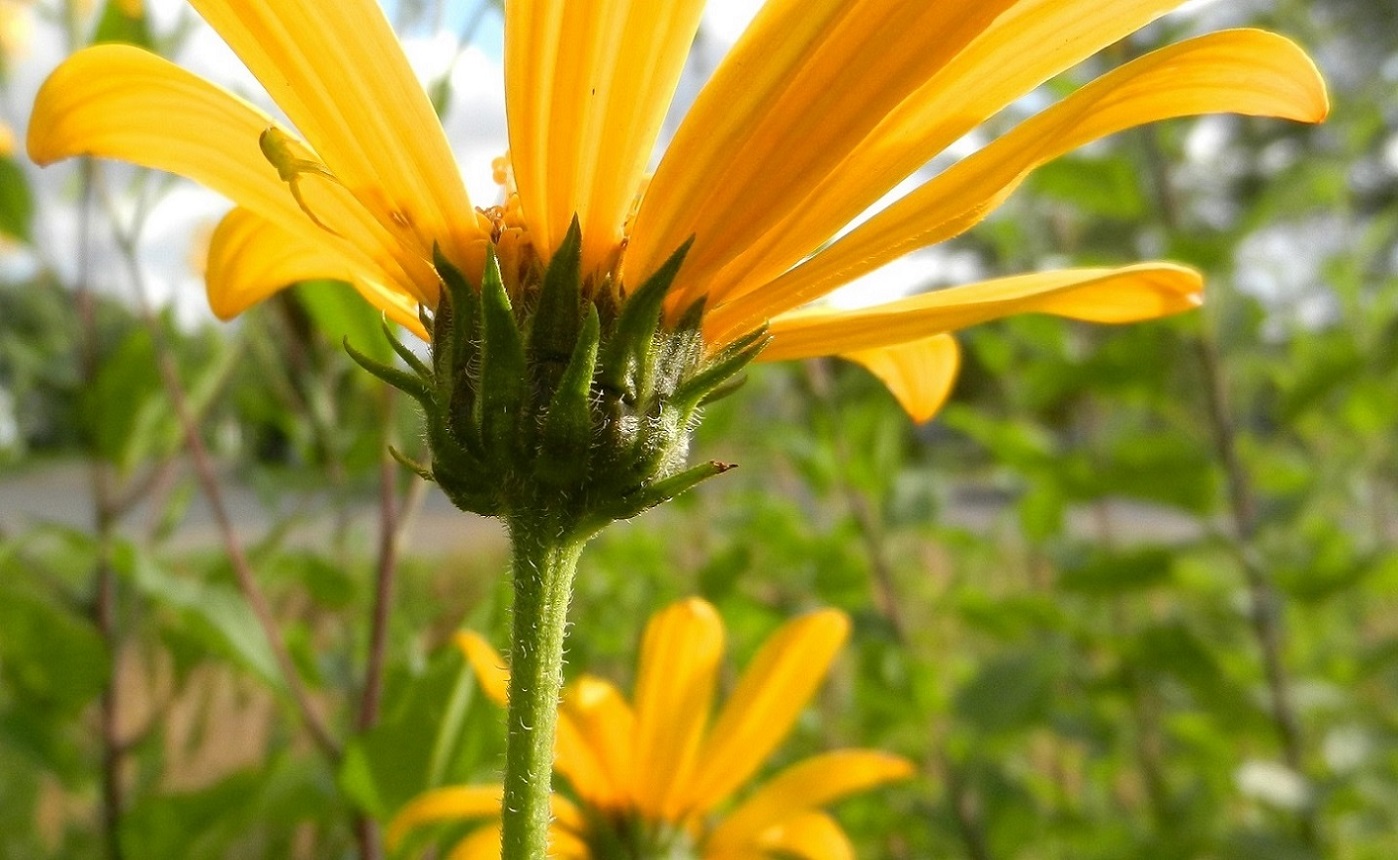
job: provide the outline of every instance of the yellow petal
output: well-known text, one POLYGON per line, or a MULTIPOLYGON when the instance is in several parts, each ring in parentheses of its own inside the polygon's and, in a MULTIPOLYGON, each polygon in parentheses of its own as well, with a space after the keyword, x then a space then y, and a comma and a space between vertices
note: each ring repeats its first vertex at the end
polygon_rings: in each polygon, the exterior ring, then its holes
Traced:
POLYGON ((556 726, 554 767, 557 772, 565 776, 581 798, 592 806, 603 808, 614 808, 624 805, 618 788, 611 779, 600 758, 600 752, 580 730, 568 713, 560 712, 556 726))
POLYGON ((577 729, 579 742, 593 751, 601 778, 582 785, 578 776, 570 776, 575 788, 593 806, 606 809, 628 805, 632 795, 635 716, 626 700, 612 684, 592 676, 583 676, 565 688, 560 714, 577 729))
POLYGON ((501 849, 501 828, 497 823, 476 829, 456 844, 447 855, 446 860, 499 860, 501 849))
POLYGON ((351 283, 364 298, 394 321, 426 340, 427 335, 417 314, 417 304, 402 293, 371 281, 372 276, 354 268, 345 258, 326 245, 313 245, 249 210, 236 208, 223 218, 210 239, 206 269, 206 284, 210 306, 220 318, 229 319, 270 295, 296 282, 318 279, 342 280, 351 283))
POLYGON ((784 858, 795 860, 854 860, 854 849, 845 833, 829 815, 817 812, 809 812, 794 816, 764 831, 757 839, 758 844, 764 849, 784 858))
POLYGON ((820 308, 790 312, 774 319, 769 330, 773 340, 760 357, 766 362, 857 352, 913 341, 1019 313, 1044 313, 1097 323, 1126 323, 1166 316, 1195 308, 1202 302, 1202 278, 1191 269, 1168 263, 1146 263, 1115 269, 1086 268, 1027 274, 932 291, 874 307, 851 311, 820 308))
POLYGON ((1319 122, 1329 108, 1324 84, 1310 59, 1292 41, 1258 30, 1235 30, 1207 35, 1152 52, 1092 82, 906 196, 794 270, 714 314, 713 327, 747 331, 758 321, 802 304, 915 249, 953 237, 974 225, 1005 200, 1037 166, 1094 140, 1142 124, 1176 117, 1222 112, 1319 122))
POLYGON ((444 822, 499 817, 504 790, 498 785, 476 785, 447 787, 429 791, 417 796, 402 807, 387 826, 385 838, 390 849, 395 851, 409 831, 422 825, 444 822))
POLYGON ((503 707, 507 706, 509 674, 503 659, 485 639, 473 631, 460 630, 453 637, 453 642, 461 651, 472 667, 482 690, 488 698, 503 707))
MULTIPOLYGON (((123 45, 102 45, 80 51, 61 64, 39 90, 26 140, 31 159, 41 165, 81 155, 118 159, 184 176, 224 195, 301 239, 304 244, 344 257, 348 266, 376 282, 410 296, 435 289, 435 275, 427 274, 425 283, 415 283, 399 262, 402 249, 368 238, 354 244, 327 232, 307 218, 260 149, 259 140, 272 123, 271 117, 222 89, 145 50, 123 45)), ((342 235, 364 236, 383 235, 382 229, 358 203, 340 198, 317 204, 342 235)))
POLYGON ((828 609, 791 621, 766 641, 740 679, 704 743, 687 806, 689 810, 702 812, 722 801, 733 790, 747 781, 786 735, 827 672, 829 665, 848 635, 849 621, 843 613, 828 609))
POLYGON ((887 114, 943 66, 1016 0, 948 0, 932 3, 897 0, 777 0, 765 6, 699 96, 660 163, 635 221, 626 266, 632 280, 651 273, 692 235, 696 237, 671 296, 671 311, 702 295, 706 278, 740 253, 757 236, 776 223, 806 195, 812 181, 833 169, 887 114))
POLYGON ((276 213, 304 220, 258 147, 258 137, 272 122, 270 117, 224 90, 144 50, 124 45, 102 45, 77 52, 60 65, 40 88, 31 118, 27 142, 30 158, 41 166, 66 158, 83 155, 118 159, 188 177, 270 218, 276 213))
POLYGON ((724 635, 721 619, 711 605, 699 599, 689 599, 668 606, 652 617, 643 636, 636 688, 635 805, 650 818, 673 820, 683 800, 682 791, 692 770, 711 705, 716 672, 722 655, 724 635))
POLYGON ((930 420, 940 409, 952 393, 960 366, 960 351, 955 339, 946 333, 921 340, 890 346, 845 353, 840 357, 859 363, 881 380, 912 419, 920 423, 930 420))
POLYGON ((540 251, 550 256, 576 213, 582 225, 584 271, 596 271, 620 244, 625 223, 702 15, 704 0, 598 0, 588 3, 551 1, 506 4, 506 96, 513 165, 523 208, 540 251))
POLYGON ((14 155, 15 147, 15 137, 11 128, 1 120, 0 122, 0 157, 9 158, 14 155))
POLYGON ((780 824, 799 814, 806 813, 847 795, 863 791, 884 783, 907 778, 914 773, 911 763, 903 759, 883 752, 864 750, 843 750, 812 757, 789 767, 744 802, 720 823, 706 843, 706 853, 740 847, 755 840, 769 828, 780 824))
POLYGON ((839 166, 815 180, 805 201, 786 212, 785 221, 755 242, 753 247, 708 283, 709 296, 725 299, 765 284, 816 250, 843 227, 894 189, 896 185, 972 129, 1046 80, 1129 35, 1183 1, 1174 0, 1024 0, 1008 10, 966 48, 879 123, 839 166))
POLYGON ((579 807, 564 797, 556 793, 551 795, 550 802, 550 808, 554 819, 551 831, 551 838, 555 846, 569 841, 560 837, 573 836, 585 833, 587 825, 587 820, 579 807))
POLYGON ((390 232, 415 245, 421 256, 429 259, 435 241, 460 265, 467 265, 480 231, 442 127, 376 0, 339 0, 335 4, 308 0, 191 0, 191 4, 235 51, 325 163, 390 232))

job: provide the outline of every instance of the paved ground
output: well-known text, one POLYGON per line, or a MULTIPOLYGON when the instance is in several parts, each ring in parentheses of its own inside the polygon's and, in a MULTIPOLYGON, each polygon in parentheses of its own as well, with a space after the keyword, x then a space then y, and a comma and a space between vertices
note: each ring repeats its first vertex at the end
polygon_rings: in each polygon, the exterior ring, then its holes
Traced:
MULTIPOLYGON (((14 534, 35 523, 44 522, 88 530, 93 523, 87 469, 80 463, 49 465, 19 474, 0 477, 0 533, 14 534)), ((298 518, 290 538, 293 544, 312 545, 323 542, 338 524, 335 508, 325 496, 287 496, 271 504, 243 482, 225 480, 226 503, 245 543, 252 544, 290 517, 298 518)), ((503 545, 503 532, 496 524, 476 517, 462 517, 435 488, 429 490, 411 528, 411 545, 415 553, 437 555, 503 545)), ((1197 522, 1170 510, 1128 502, 1114 502, 1107 506, 1116 539, 1125 542, 1148 540, 1171 542, 1188 540, 1200 534, 1197 522)), ((1005 496, 984 487, 966 486, 957 489, 944 519, 949 524, 977 530, 987 529, 1006 512, 1005 496)), ((175 547, 217 546, 218 536, 211 513, 202 496, 196 495, 173 541, 175 547)), ((374 499, 367 495, 349 505, 349 526, 371 546, 377 517, 374 499)), ((1101 511, 1077 510, 1070 513, 1069 527, 1077 533, 1093 535, 1101 511)), ((147 528, 152 518, 151 510, 139 507, 128 516, 129 529, 147 528)))

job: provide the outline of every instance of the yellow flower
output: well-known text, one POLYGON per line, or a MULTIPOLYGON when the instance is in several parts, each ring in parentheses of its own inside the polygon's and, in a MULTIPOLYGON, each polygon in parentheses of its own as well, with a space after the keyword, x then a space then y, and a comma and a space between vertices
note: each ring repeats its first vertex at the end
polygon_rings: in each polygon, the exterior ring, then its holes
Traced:
MULTIPOLYGON (((847 836, 822 808, 838 798, 912 775, 912 766, 902 758, 871 750, 844 750, 818 755, 787 767, 720 817, 714 813, 754 776, 800 715, 848 634, 848 619, 839 611, 819 611, 787 623, 765 642, 711 723, 709 716, 724 642, 723 626, 712 605, 690 598, 654 614, 643 636, 634 701, 630 704, 611 682, 583 675, 566 688, 560 708, 555 767, 574 790, 578 805, 554 796, 553 856, 583 860, 642 857, 690 857, 717 860, 788 858, 828 859, 853 857, 847 836)), ((492 786, 461 786, 428 792, 405 805, 389 827, 389 843, 396 846, 413 827, 432 822, 494 818, 499 813, 500 789, 492 786)), ((457 638, 488 697, 504 705, 508 675, 493 647, 469 631, 457 638)), ((498 857, 498 834, 489 822, 459 845, 452 860, 498 857)))
POLYGON ((0 120, 0 158, 8 158, 13 155, 15 142, 13 133, 9 126, 0 120))
POLYGON ((213 237, 207 276, 211 306, 227 318, 293 281, 325 277, 346 280, 400 323, 422 334, 416 305, 436 306, 440 285, 432 248, 473 277, 482 270, 485 244, 497 239, 504 263, 549 259, 575 215, 581 223, 585 271, 623 296, 692 236, 695 241, 666 302, 672 319, 702 296, 705 343, 714 350, 770 321, 769 360, 843 354, 875 370, 917 418, 931 414, 949 386, 956 352, 947 332, 996 317, 1031 311, 1111 324, 1157 317, 1194 307, 1202 294, 1197 273, 1165 263, 1040 273, 953 288, 856 313, 801 309, 832 290, 918 248, 954 237, 984 218, 1040 164, 1094 140, 1152 120, 1222 111, 1315 122, 1328 112, 1325 90, 1311 61, 1289 40, 1253 29, 1201 36, 1154 52, 1105 75, 914 190, 844 235, 839 232, 954 141, 1042 82, 1151 22, 1183 0, 769 0, 696 100, 648 181, 644 174, 704 8, 703 0, 512 1, 505 6, 505 78, 513 196, 490 212, 473 210, 440 125, 375 0, 190 0, 264 84, 301 136, 273 127, 273 119, 228 92, 136 47, 100 46, 81 51, 58 68, 39 95, 28 136, 29 155, 40 164, 82 154, 116 158, 192 177, 238 202, 213 237))

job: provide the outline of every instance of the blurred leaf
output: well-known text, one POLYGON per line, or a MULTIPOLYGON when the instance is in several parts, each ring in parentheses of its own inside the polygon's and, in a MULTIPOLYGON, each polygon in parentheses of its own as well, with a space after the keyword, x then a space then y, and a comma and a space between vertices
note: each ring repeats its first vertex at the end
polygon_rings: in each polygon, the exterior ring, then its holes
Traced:
POLYGON ((393 364, 398 360, 384 337, 381 324, 382 313, 371 306, 349 285, 334 281, 314 281, 301 284, 294 288, 294 295, 310 315, 317 329, 324 333, 337 350, 346 338, 359 351, 382 363, 393 364))
POLYGON ((1146 210, 1146 201, 1141 186, 1140 172, 1130 158, 1119 156, 1096 157, 1071 156, 1057 159, 1039 168, 1031 175, 1028 183, 1032 189, 1042 196, 1069 204, 1086 214, 1106 218, 1125 220, 1139 218, 1146 210))
POLYGON ((1148 548, 1124 552, 1099 550, 1073 562, 1062 566, 1058 584, 1063 590, 1099 595, 1122 594, 1156 587, 1170 582, 1173 566, 1173 553, 1165 548, 1148 548))
POLYGON ((113 552, 113 564, 140 594, 153 604, 173 610, 181 620, 213 650, 225 654, 278 690, 285 687, 277 663, 262 627, 240 592, 232 586, 175 574, 164 569, 146 553, 129 543, 120 543, 113 552))
POLYGON ((1042 653, 1011 653, 991 660, 983 665, 975 676, 957 692, 954 709, 958 717, 985 733, 995 734, 1024 729, 1044 720, 1048 715, 1055 670, 1050 657, 1042 653))
POLYGON ((359 807, 382 821, 392 816, 402 804, 431 786, 432 766, 444 767, 440 776, 447 781, 465 781, 468 770, 494 747, 486 739, 496 737, 502 713, 491 713, 495 709, 478 694, 471 669, 455 647, 441 648, 424 671, 414 674, 399 666, 386 681, 383 700, 388 706, 380 725, 352 739, 346 748, 338 777, 340 788, 359 807), (454 730, 443 739, 442 729, 449 724, 454 730))
POLYGON ((94 699, 105 686, 110 667, 108 652, 99 632, 90 621, 25 589, 10 586, 0 579, 0 675, 11 689, 22 697, 28 707, 51 713, 73 714, 94 699))
POLYGON ((144 13, 144 3, 139 7, 143 12, 133 17, 125 10, 132 5, 118 0, 107 0, 91 39, 92 44, 116 42, 134 45, 151 50, 155 50, 144 13))
POLYGON ((0 158, 0 233, 28 244, 32 240, 31 227, 34 203, 27 179, 17 161, 9 158, 0 158))
POLYGON ((697 577, 700 594, 706 599, 712 602, 720 602, 732 593, 734 587, 745 572, 750 568, 752 561, 752 550, 747 544, 735 543, 726 550, 717 554, 699 569, 697 577))

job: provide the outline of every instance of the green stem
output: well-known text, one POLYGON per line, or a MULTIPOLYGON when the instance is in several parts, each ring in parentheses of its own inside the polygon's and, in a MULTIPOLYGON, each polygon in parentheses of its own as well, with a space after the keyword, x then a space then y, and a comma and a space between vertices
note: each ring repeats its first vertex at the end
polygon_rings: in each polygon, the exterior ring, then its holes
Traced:
POLYGON ((572 579, 586 538, 548 518, 541 521, 512 518, 509 524, 513 555, 514 615, 511 647, 507 749, 502 816, 502 860, 544 860, 547 851, 554 741, 559 695, 562 683, 563 646, 572 579))

